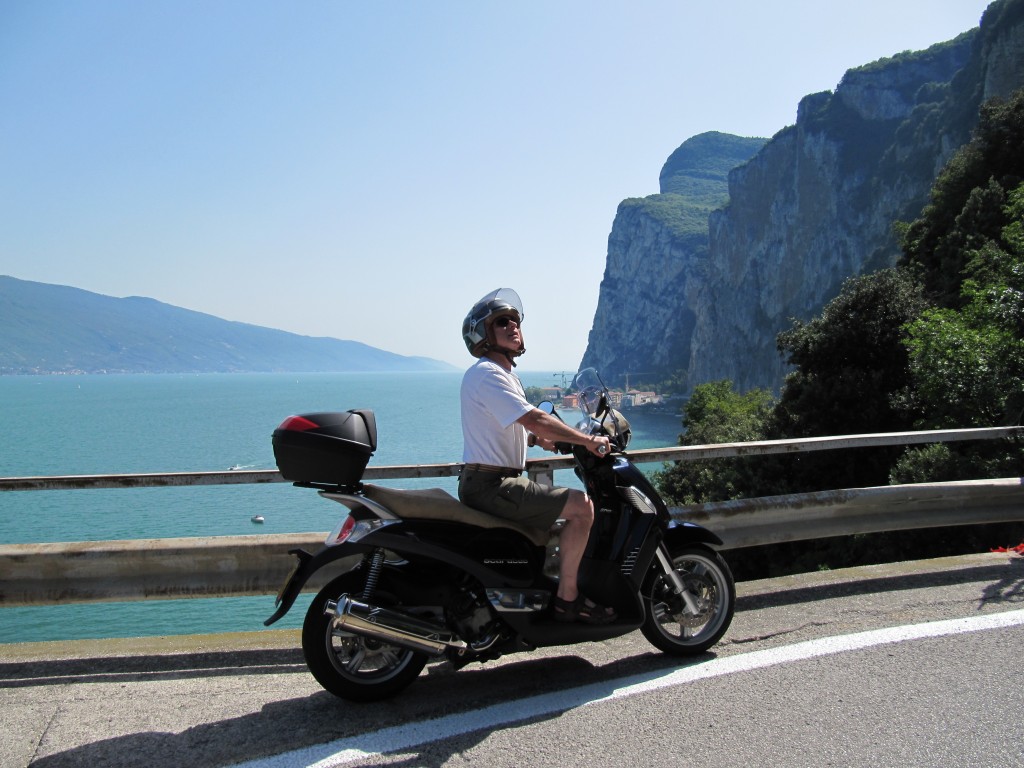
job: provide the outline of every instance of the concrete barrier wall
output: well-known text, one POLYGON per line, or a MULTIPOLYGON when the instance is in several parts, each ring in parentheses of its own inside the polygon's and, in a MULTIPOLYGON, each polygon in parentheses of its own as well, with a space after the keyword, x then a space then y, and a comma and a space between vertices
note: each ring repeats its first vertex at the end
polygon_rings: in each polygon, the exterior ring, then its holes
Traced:
POLYGON ((295 548, 318 550, 327 534, 305 534, 0 545, 0 606, 33 605, 160 598, 258 595, 276 591, 296 561, 288 552, 295 548))

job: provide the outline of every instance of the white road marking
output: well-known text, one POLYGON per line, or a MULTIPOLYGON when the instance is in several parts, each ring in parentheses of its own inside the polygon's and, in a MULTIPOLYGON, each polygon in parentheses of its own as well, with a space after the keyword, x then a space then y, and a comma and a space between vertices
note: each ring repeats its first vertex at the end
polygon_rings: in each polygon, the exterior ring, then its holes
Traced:
POLYGON ((495 705, 473 712, 464 712, 435 719, 391 727, 240 764, 235 768, 334 768, 389 753, 401 752, 430 742, 442 740, 481 730, 489 730, 554 713, 719 676, 769 667, 775 665, 899 642, 1024 625, 1024 609, 1002 613, 904 626, 812 640, 778 648, 719 658, 668 672, 660 671, 636 675, 495 705))

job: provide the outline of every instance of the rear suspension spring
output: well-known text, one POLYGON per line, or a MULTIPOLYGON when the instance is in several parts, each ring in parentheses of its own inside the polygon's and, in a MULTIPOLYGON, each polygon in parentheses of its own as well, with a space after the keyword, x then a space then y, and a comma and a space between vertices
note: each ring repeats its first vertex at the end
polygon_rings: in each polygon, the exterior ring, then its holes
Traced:
POLYGON ((369 602, 372 598, 377 586, 384 561, 384 549, 377 548, 372 554, 367 556, 368 569, 361 598, 364 602, 369 602))

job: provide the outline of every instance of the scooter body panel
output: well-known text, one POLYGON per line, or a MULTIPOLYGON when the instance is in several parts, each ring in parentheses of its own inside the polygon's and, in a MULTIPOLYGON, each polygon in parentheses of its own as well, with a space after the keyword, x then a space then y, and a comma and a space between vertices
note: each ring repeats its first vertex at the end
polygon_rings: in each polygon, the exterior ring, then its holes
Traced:
POLYGON ((279 593, 277 611, 264 622, 268 627, 287 613, 310 578, 319 570, 342 558, 365 555, 379 549, 396 553, 402 558, 425 568, 442 568, 447 571, 461 571, 473 577, 486 587, 525 589, 531 587, 554 588, 553 583, 542 576, 546 549, 534 545, 519 533, 503 528, 484 529, 453 522, 428 520, 402 520, 375 531, 358 540, 325 547, 314 555, 299 549, 290 551, 299 561, 279 593))

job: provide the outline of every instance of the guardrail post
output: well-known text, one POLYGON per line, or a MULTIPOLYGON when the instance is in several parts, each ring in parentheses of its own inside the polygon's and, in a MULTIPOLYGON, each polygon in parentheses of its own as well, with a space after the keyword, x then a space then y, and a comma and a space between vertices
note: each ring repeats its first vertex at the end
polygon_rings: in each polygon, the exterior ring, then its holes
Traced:
POLYGON ((535 482, 543 485, 552 486, 554 485, 554 471, 548 468, 538 469, 532 468, 528 470, 528 477, 535 482))

